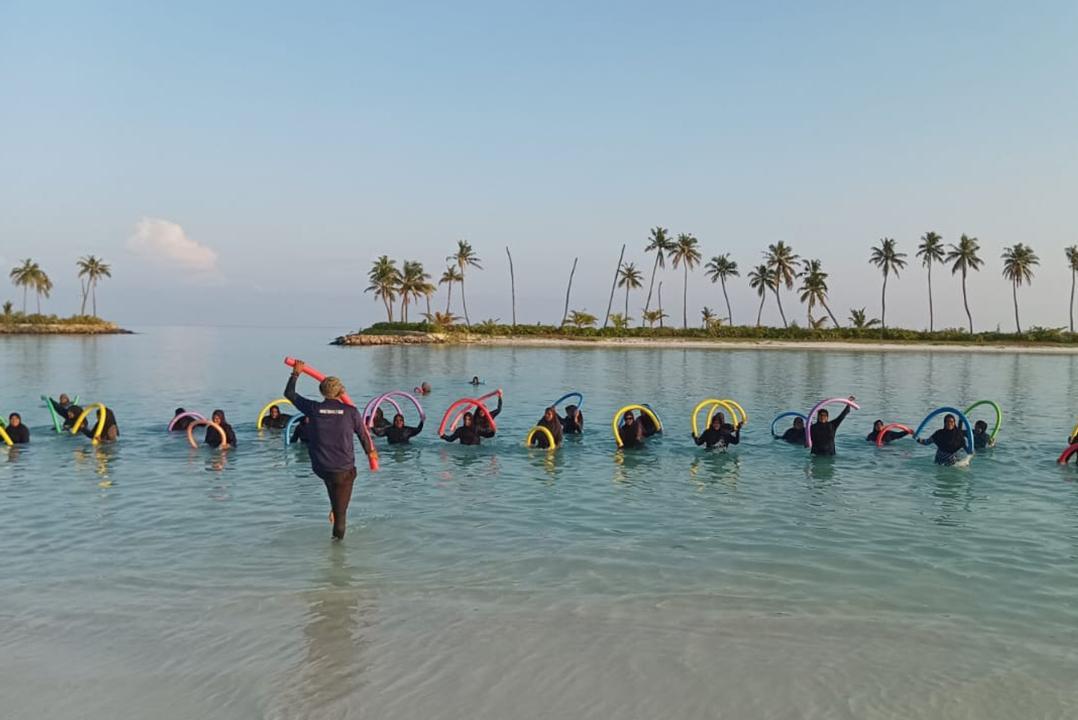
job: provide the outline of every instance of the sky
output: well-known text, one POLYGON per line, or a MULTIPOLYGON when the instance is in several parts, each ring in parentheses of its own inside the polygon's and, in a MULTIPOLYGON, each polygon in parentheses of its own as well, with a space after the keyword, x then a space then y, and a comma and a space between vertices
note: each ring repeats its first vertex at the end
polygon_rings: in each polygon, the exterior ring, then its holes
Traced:
MULTIPOLYGON (((963 232, 979 239, 985 266, 968 281, 975 327, 1014 329, 1010 285, 1000 276, 1002 249, 1019 241, 1031 245, 1042 260, 1032 286, 1019 289, 1023 325, 1064 326, 1071 282, 1063 248, 1078 243, 1078 8, 1075 2, 738 3, 570 2, 125 3, 0 0, 0 268, 32 256, 56 283, 44 310, 66 315, 79 309, 75 259, 93 253, 111 263, 113 276, 98 288, 99 312, 123 324, 314 325, 347 331, 384 318, 383 306, 364 290, 370 263, 380 255, 421 261, 437 280, 459 238, 471 242, 484 266, 466 277, 471 320, 512 316, 506 246, 515 260, 518 323, 559 321, 572 259, 579 258, 570 307, 603 316, 620 250, 650 273, 652 259, 643 250, 652 226, 696 235, 705 258, 728 252, 746 275, 768 245, 782 240, 830 273, 831 304, 842 321, 855 306, 879 317, 881 276, 867 262, 871 246, 892 236, 911 263, 888 287, 888 325, 927 326, 927 280, 913 254, 920 236, 931 229, 954 243, 963 232)), ((964 325, 959 281, 939 267, 934 274, 937 328, 964 325)), ((721 292, 698 269, 688 277, 689 324, 698 324, 701 305, 724 313, 721 292)), ((729 287, 735 323, 755 323, 758 301, 742 276, 729 287)), ((665 311, 680 321, 683 275, 670 269, 661 275, 665 311)), ((804 309, 791 292, 783 300, 789 318, 805 323, 804 309)), ((633 293, 629 315, 639 317, 644 294, 633 293)), ((0 297, 21 304, 21 294, 8 283, 0 297)), ((763 322, 780 323, 771 299, 763 322)))

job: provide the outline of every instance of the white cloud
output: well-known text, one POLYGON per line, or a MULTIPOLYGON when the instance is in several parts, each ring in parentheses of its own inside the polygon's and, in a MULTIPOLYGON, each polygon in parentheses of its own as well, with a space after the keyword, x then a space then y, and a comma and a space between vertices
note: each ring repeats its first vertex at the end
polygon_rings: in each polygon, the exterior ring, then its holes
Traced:
POLYGON ((180 225, 167 220, 154 218, 143 218, 135 226, 134 234, 128 239, 127 246, 129 250, 152 261, 197 271, 211 273, 217 270, 217 253, 213 249, 190 238, 180 225))

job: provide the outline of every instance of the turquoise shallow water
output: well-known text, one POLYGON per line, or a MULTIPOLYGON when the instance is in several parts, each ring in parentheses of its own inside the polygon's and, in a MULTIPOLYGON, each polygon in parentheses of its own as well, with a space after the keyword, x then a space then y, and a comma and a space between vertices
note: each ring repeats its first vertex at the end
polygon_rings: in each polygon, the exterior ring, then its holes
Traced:
POLYGON ((1078 470, 1054 465, 1075 416, 1078 357, 947 353, 459 348, 331 349, 324 330, 154 328, 132 337, 5 339, 0 345, 5 377, 2 410, 21 410, 34 431, 33 445, 0 458, 0 689, 5 717, 112 718, 474 717, 987 718, 1078 717, 1078 470), (254 431, 255 414, 284 387, 286 353, 343 376, 355 399, 431 380, 428 430, 409 449, 383 451, 381 473, 360 472, 346 542, 330 544, 326 500, 301 448, 284 449, 279 435, 254 431), (985 396, 998 400, 1007 412, 998 447, 975 458, 969 468, 937 468, 929 450, 904 441, 880 451, 862 440, 874 418, 915 422, 937 404, 966 405, 985 396), (810 461, 803 450, 771 441, 767 425, 778 410, 806 410, 820 397, 852 393, 865 407, 843 425, 835 460, 810 461), (478 449, 444 445, 430 427, 475 373, 507 391, 498 440, 478 449), (122 440, 108 449, 52 434, 37 395, 66 391, 115 408, 122 440), (689 410, 705 394, 736 398, 751 414, 741 446, 724 455, 696 449, 689 438, 689 410), (571 388, 584 391, 587 434, 552 456, 520 445, 544 405, 571 388), (228 453, 193 449, 162 431, 176 405, 204 412, 223 407, 239 433, 240 447, 228 453), (608 427, 614 410, 632 401, 650 401, 667 423, 667 435, 640 453, 616 453, 608 427))

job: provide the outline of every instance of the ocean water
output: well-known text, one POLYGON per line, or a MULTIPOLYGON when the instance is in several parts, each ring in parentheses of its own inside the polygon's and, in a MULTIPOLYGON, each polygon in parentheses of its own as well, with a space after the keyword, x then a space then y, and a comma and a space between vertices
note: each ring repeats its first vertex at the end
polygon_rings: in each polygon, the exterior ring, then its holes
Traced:
POLYGON ((328 348, 329 330, 149 328, 130 337, 2 339, 0 411, 20 410, 34 433, 30 447, 0 452, 0 716, 8 718, 1075 718, 1078 705, 1078 469, 1054 464, 1078 411, 1078 356, 905 352, 391 347, 363 349, 328 348), (328 503, 301 447, 285 448, 278 433, 255 431, 256 412, 284 388, 286 353, 341 376, 356 400, 430 380, 427 430, 407 449, 383 449, 381 473, 360 472, 344 543, 329 542, 328 503), (965 406, 984 397, 999 401, 1006 413, 998 445, 963 468, 937 468, 929 450, 904 439, 881 451, 863 440, 874 418, 914 423, 939 404, 965 406), (811 461, 803 450, 771 440, 767 427, 777 411, 809 409, 821 397, 853 393, 863 405, 840 430, 837 458, 811 461), (478 448, 450 446, 435 438, 437 420, 451 401, 473 393, 466 380, 475 374, 507 394, 497 439, 478 448), (64 391, 114 407, 122 432, 117 446, 95 448, 83 437, 55 436, 38 395, 64 391), (741 445, 724 454, 696 449, 689 437, 689 412, 704 396, 733 397, 750 413, 741 445), (570 389, 585 393, 586 433, 554 454, 522 447, 522 437, 548 403, 570 389), (163 431, 175 406, 204 412, 223 407, 239 434, 239 447, 227 452, 192 448, 163 431), (642 451, 618 453, 611 438, 611 416, 629 402, 648 402, 661 414, 667 432, 642 451))

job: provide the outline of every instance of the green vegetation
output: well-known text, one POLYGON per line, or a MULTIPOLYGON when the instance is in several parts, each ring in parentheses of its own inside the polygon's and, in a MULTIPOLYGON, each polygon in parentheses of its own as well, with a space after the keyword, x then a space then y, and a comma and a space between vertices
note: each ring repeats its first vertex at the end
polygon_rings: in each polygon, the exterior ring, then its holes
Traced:
POLYGON ((67 317, 62 317, 55 315, 36 313, 27 314, 13 309, 12 303, 8 301, 3 304, 3 312, 0 316, 0 325, 9 327, 16 326, 44 326, 48 325, 67 326, 96 326, 107 327, 113 324, 94 316, 84 315, 75 315, 67 317))
MULTIPOLYGON (((647 339, 818 341, 881 343, 952 343, 983 345, 996 343, 1078 345, 1078 335, 1067 332, 1065 328, 1033 328, 1021 333, 1010 333, 998 331, 972 334, 963 329, 955 328, 931 332, 896 328, 879 328, 879 319, 867 318, 863 308, 851 310, 851 326, 838 328, 803 327, 793 324, 788 328, 733 326, 712 322, 705 328, 606 327, 595 328, 595 316, 582 312, 571 316, 580 322, 562 327, 542 324, 513 326, 487 321, 469 328, 451 323, 377 323, 359 333, 369 335, 389 335, 411 333, 440 333, 463 340, 469 337, 557 338, 574 339, 647 339)), ((619 313, 617 322, 623 323, 619 313)))
POLYGON ((41 310, 42 299, 50 299, 54 286, 52 279, 40 265, 31 258, 27 258, 10 270, 9 277, 15 287, 22 290, 22 311, 15 311, 14 303, 9 300, 3 303, 3 311, 0 317, 0 328, 6 333, 25 331, 30 332, 47 332, 46 326, 53 326, 90 329, 116 329, 113 325, 97 317, 96 304, 96 289, 99 281, 104 278, 111 278, 111 266, 93 254, 79 258, 76 264, 81 290, 81 302, 79 314, 68 317, 62 317, 52 314, 44 314, 41 310), (36 302, 36 312, 28 313, 28 293, 34 291, 36 302), (92 305, 92 315, 85 314, 88 300, 92 305))

